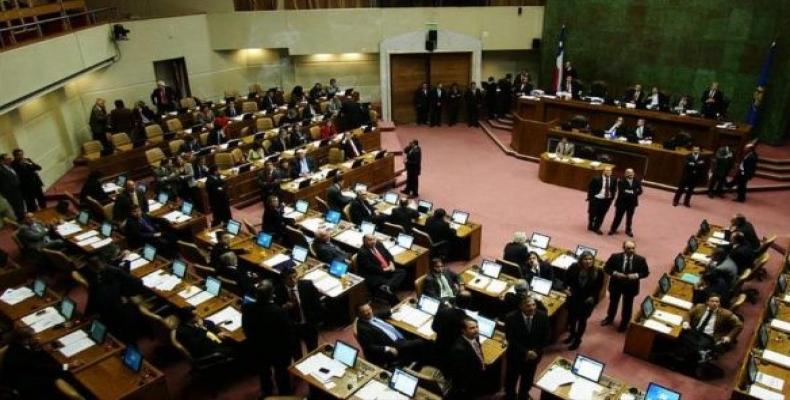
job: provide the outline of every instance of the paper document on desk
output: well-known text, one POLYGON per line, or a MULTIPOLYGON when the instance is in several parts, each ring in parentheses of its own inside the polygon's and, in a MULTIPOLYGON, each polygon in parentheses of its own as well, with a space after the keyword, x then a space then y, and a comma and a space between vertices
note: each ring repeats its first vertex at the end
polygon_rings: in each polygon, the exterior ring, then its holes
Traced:
POLYGON ((435 332, 432 328, 433 319, 431 319, 417 329, 417 332, 428 337, 434 337, 435 333, 435 332))
POLYGON ((709 237, 706 242, 714 246, 726 246, 730 244, 730 242, 725 240, 712 237, 709 237))
POLYGON ((155 289, 168 292, 174 289, 177 285, 181 283, 181 279, 174 275, 169 274, 166 278, 157 285, 156 285, 155 289))
POLYGON ((111 238, 106 238, 99 241, 92 243, 91 242, 91 247, 95 249, 98 249, 103 247, 111 243, 112 243, 113 239, 111 238))
POLYGON ((363 234, 353 229, 349 229, 342 232, 335 236, 334 239, 343 243, 345 243, 353 247, 361 247, 363 238, 363 234))
POLYGON ((758 385, 752 384, 749 389, 748 394, 756 398, 763 400, 784 400, 785 396, 781 393, 778 393, 771 390, 758 385))
POLYGON ((553 266, 561 269, 566 270, 573 264, 577 261, 575 257, 567 254, 563 254, 553 260, 551 264, 553 266))
POLYGON ((212 322, 217 326, 232 332, 235 331, 241 327, 241 321, 242 317, 240 312, 231 306, 228 306, 220 311, 206 318, 208 320, 212 322))
POLYGON ((61 236, 68 236, 81 231, 82 230, 81 226, 73 222, 67 222, 57 226, 55 229, 57 233, 61 236))
POLYGON ((309 373, 318 379, 324 381, 326 381, 320 378, 342 377, 345 374, 346 366, 322 353, 316 353, 310 358, 315 358, 314 365, 319 367, 309 373), (322 373, 318 370, 322 368, 328 369, 328 373, 322 373), (319 372, 318 376, 314 375, 319 372))
POLYGON ((23 323, 31 328, 35 333, 39 333, 51 327, 60 323, 65 322, 65 318, 53 307, 48 307, 41 311, 29 315, 21 319, 23 323))
POLYGON ((762 359, 763 359, 787 368, 790 368, 790 358, 786 355, 766 349, 762 352, 762 359))
POLYGON ((713 232, 712 237, 717 239, 721 239, 721 240, 725 239, 725 233, 722 231, 715 231, 717 232, 713 232))
POLYGON ((301 218, 304 214, 300 212, 293 210, 291 211, 284 212, 283 217, 285 218, 292 219, 296 219, 301 218))
POLYGON ((290 260, 290 256, 280 253, 273 256, 263 261, 263 264, 268 267, 271 268, 283 262, 290 260))
POLYGON ((503 292, 506 288, 508 284, 504 281, 497 279, 492 279, 490 283, 486 286, 486 291, 490 293, 494 293, 498 295, 503 292))
POLYGON ((298 223, 302 226, 302 227, 309 231, 314 232, 318 230, 324 222, 321 218, 308 218, 298 223))
POLYGON ((90 230, 74 237, 73 239, 77 241, 82 241, 94 236, 98 235, 98 231, 94 230, 90 230))
POLYGON ((691 259, 698 262, 706 264, 710 262, 710 257, 704 254, 697 252, 696 252, 690 256, 691 259))
POLYGON ((536 386, 547 391, 552 392, 556 391, 560 386, 575 382, 575 376, 567 369, 555 366, 546 371, 539 381, 535 383, 536 386))
POLYGON ((781 320, 777 318, 775 318, 771 320, 770 325, 772 327, 785 332, 790 332, 790 322, 788 322, 781 320))
POLYGON ((430 318, 431 320, 431 315, 423 311, 417 309, 409 305, 402 305, 397 311, 392 314, 392 318, 398 321, 403 322, 416 328, 421 326, 425 324, 430 318))
POLYGON ((396 245, 388 249, 390 253, 393 257, 395 257, 400 254, 405 252, 407 249, 404 248, 396 245))
POLYGON ((21 302, 33 296, 34 292, 29 288, 24 286, 15 289, 11 288, 7 289, 0 297, 0 301, 12 306, 21 302))
POLYGON ((333 291, 337 287, 342 285, 338 279, 327 274, 325 277, 317 281, 314 281, 314 285, 315 285, 317 289, 323 293, 327 293, 333 291))
POLYGON ((154 212, 162 208, 163 204, 160 203, 152 200, 148 200, 148 204, 149 212, 154 212))
POLYGON ((569 398, 572 400, 587 400, 596 398, 596 394, 601 393, 605 388, 597 383, 581 378, 576 378, 576 379, 571 386, 569 393, 569 398))
POLYGON ((369 381, 353 395, 357 398, 364 400, 407 400, 409 398, 400 393, 393 390, 388 387, 383 383, 375 379, 369 381))
POLYGON ((140 267, 141 267, 149 263, 150 262, 146 259, 141 257, 139 257, 130 262, 130 270, 133 271, 140 267))
POLYGON ((78 241, 76 244, 80 247, 84 247, 100 241, 102 240, 97 234, 86 239, 78 241))
POLYGON ((472 278, 466 283, 466 285, 478 290, 483 290, 491 283, 491 278, 469 271, 468 274, 470 274, 472 278))
POLYGON ((666 311, 656 310, 651 317, 659 321, 664 322, 673 326, 678 326, 684 321, 682 316, 667 312, 666 311))
POLYGON ((672 327, 651 318, 646 320, 643 324, 643 326, 661 333, 668 334, 672 331, 672 327))
POLYGON ((182 298, 186 299, 193 296, 203 290, 196 286, 189 286, 183 290, 178 293, 178 295, 182 298))
POLYGON ((302 278, 305 279, 312 281, 315 283, 321 280, 327 276, 329 276, 327 272, 319 268, 316 268, 303 276, 302 278))
POLYGON ((67 343, 63 343, 63 337, 59 340, 63 346, 59 350, 60 353, 66 357, 69 358, 76 354, 93 346, 96 344, 84 331, 78 330, 67 336, 71 336, 75 334, 79 334, 72 337, 67 343))
POLYGON ((761 372, 757 372, 756 382, 757 382, 767 387, 778 391, 782 391, 784 386, 784 380, 781 378, 761 372))
POLYGON ((169 275, 169 274, 162 270, 157 270, 147 275, 142 278, 142 282, 145 287, 152 288, 157 286, 165 280, 169 275))
POLYGON ((117 185, 113 182, 110 182, 102 184, 102 188, 106 193, 110 193, 118 191, 122 189, 122 188, 117 185))
POLYGON ((533 246, 530 246, 526 244, 525 245, 529 251, 537 253, 538 255, 542 257, 546 255, 547 250, 537 247, 533 246))
POLYGON ((187 303, 195 307, 213 298, 215 296, 214 295, 210 293, 205 291, 201 291, 201 292, 187 299, 187 303))
POLYGON ((673 305, 686 310, 690 310, 693 306, 692 302, 687 301, 673 296, 667 295, 661 296, 661 301, 665 303, 673 305))

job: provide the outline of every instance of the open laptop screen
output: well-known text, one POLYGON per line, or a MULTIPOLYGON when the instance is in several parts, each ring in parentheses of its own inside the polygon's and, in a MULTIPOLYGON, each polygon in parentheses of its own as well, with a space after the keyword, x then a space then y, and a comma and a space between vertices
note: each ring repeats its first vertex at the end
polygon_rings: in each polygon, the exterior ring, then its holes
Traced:
POLYGON ((410 398, 413 398, 416 392, 418 384, 418 378, 400 369, 395 369, 389 381, 389 387, 394 390, 410 398))
POLYGON ((572 367, 572 372, 576 375, 597 383, 600 380, 605 364, 582 355, 577 355, 572 367))

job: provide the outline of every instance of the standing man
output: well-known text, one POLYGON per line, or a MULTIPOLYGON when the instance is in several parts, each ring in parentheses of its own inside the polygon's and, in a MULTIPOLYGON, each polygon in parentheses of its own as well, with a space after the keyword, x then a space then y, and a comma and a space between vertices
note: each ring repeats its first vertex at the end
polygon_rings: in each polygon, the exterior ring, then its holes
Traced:
POLYGON ((444 91, 442 83, 437 83, 436 87, 430 91, 429 101, 430 119, 430 127, 441 126, 442 112, 447 95, 446 91, 444 91))
POLYGON ((711 86, 704 91, 701 97, 702 107, 702 115, 706 118, 716 118, 723 110, 724 95, 719 88, 718 82, 712 82, 711 86))
POLYGON ((109 148, 109 143, 106 135, 108 127, 108 115, 105 106, 105 100, 102 98, 97 98, 94 105, 91 110, 89 121, 89 125, 92 133, 92 139, 100 141, 105 148, 109 148))
POLYGON ((550 323, 546 314, 537 310, 537 302, 532 296, 523 296, 520 301, 519 309, 508 314, 504 319, 507 344, 507 364, 505 383, 505 400, 526 399, 530 398, 528 393, 532 385, 537 366, 542 358, 542 350, 550 343, 550 323), (516 387, 519 382, 518 398, 516 387))
POLYGON ((212 165, 209 169, 209 174, 206 181, 206 188, 210 207, 213 215, 212 222, 212 226, 227 223, 231 218, 231 213, 227 190, 227 182, 223 180, 219 173, 217 165, 212 165))
POLYGON ((6 199, 13 209, 18 221, 22 220, 25 213, 25 209, 23 197, 21 193, 21 185, 20 178, 12 166, 12 157, 7 154, 0 154, 0 182, 0 194, 6 199))
POLYGON ((649 275, 649 269, 645 258, 634 253, 636 246, 634 241, 629 239, 623 242, 623 252, 612 254, 604 266, 604 270, 610 277, 608 288, 610 299, 606 317, 601 323, 602 327, 613 323, 621 297, 623 302, 620 324, 617 332, 624 332, 632 316, 633 300, 639 292, 639 280, 643 279, 649 275))
POLYGON ((472 318, 467 316, 463 320, 460 336, 449 350, 449 364, 448 368, 453 385, 450 399, 473 399, 483 394, 482 376, 483 376, 485 369, 484 357, 478 335, 479 329, 477 321, 472 318))
POLYGON ((125 107, 124 101, 119 99, 114 101, 115 108, 110 113, 109 119, 111 128, 114 133, 123 132, 131 135, 133 130, 133 111, 125 107))
POLYGON ((22 149, 15 149, 13 152, 13 159, 12 166, 20 180, 20 184, 24 200, 28 211, 34 212, 40 208, 46 208, 46 200, 43 191, 43 182, 38 173, 42 168, 30 159, 24 157, 24 153, 22 149))
POLYGON ((157 88, 155 88, 150 97, 151 101, 157 108, 157 113, 162 115, 170 111, 175 111, 177 107, 176 108, 177 95, 174 89, 166 85, 164 81, 157 81, 157 88))
POLYGON ((414 101, 417 117, 417 125, 428 125, 429 97, 429 88, 427 83, 423 82, 421 86, 415 93, 414 97, 414 101))
POLYGON ((497 119, 497 101, 498 93, 500 89, 495 80, 493 76, 490 76, 487 82, 483 84, 485 92, 486 105, 488 117, 488 119, 497 119))
POLYGON ((323 306, 320 300, 320 294, 312 281, 305 279, 298 279, 296 269, 290 268, 283 271, 282 276, 282 282, 275 291, 275 303, 282 307, 288 314, 295 329, 298 340, 294 342, 293 354, 295 359, 301 359, 303 354, 300 342, 304 342, 307 352, 314 350, 318 345, 318 329, 323 319, 323 306))
POLYGON ((418 140, 414 139, 404 150, 404 154, 406 155, 405 164, 407 175, 406 188, 401 192, 413 197, 419 197, 419 176, 421 172, 421 149, 419 146, 418 140))
POLYGON ((611 235, 616 234, 624 214, 626 217, 626 235, 633 238, 632 223, 635 209, 638 205, 638 198, 643 192, 641 180, 635 178, 634 170, 630 168, 625 170, 624 177, 618 181, 617 190, 617 197, 615 201, 615 216, 608 234, 611 235))
POLYGON ((714 196, 723 197, 723 192, 725 188, 726 178, 734 163, 734 154, 728 145, 722 145, 716 150, 711 168, 711 175, 707 193, 709 198, 713 198, 714 196))
POLYGON ((587 229, 601 235, 603 234, 600 228, 611 204, 617 189, 617 178, 612 177, 612 167, 606 167, 603 171, 602 175, 594 177, 591 181, 588 186, 587 200, 588 204, 588 225, 587 229))
POLYGON ((678 185, 673 201, 673 206, 677 206, 679 202, 681 195, 685 194, 683 205, 690 208, 690 200, 693 194, 694 189, 697 183, 704 175, 706 173, 705 162, 701 155, 699 146, 694 146, 692 149, 692 153, 687 156, 684 162, 684 167, 681 180, 678 185))
POLYGON ((747 186, 748 181, 754 177, 758 160, 758 156, 755 150, 755 145, 750 143, 743 148, 745 152, 736 170, 736 173, 732 182, 730 182, 729 186, 737 185, 737 196, 733 201, 745 202, 747 186))
POLYGON ((479 127, 479 107, 482 100, 482 95, 480 89, 478 89, 475 82, 471 82, 469 87, 465 94, 465 101, 467 113, 467 120, 468 126, 473 127, 479 127))
POLYGON ((451 126, 455 125, 457 123, 461 102, 463 95, 459 89, 458 83, 453 83, 447 96, 448 114, 448 125, 451 126))

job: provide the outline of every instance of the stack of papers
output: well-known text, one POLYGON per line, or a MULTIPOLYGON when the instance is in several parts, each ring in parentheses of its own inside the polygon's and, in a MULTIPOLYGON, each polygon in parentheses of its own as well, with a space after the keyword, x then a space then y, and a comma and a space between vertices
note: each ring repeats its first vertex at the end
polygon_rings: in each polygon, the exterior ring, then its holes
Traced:
POLYGON ((779 365, 790 369, 790 358, 786 355, 766 349, 762 352, 762 359, 779 365))
POLYGON ((761 372, 757 372, 756 381, 757 382, 767 387, 778 391, 782 391, 784 384, 784 380, 778 377, 761 372))
POLYGON ((564 385, 575 382, 576 378, 574 374, 565 368, 554 366, 544 373, 544 374, 541 378, 535 385, 547 391, 552 392, 556 391, 558 387, 564 385))
POLYGON ((605 388, 597 383, 581 378, 576 378, 569 391, 569 396, 571 400, 588 400, 598 397, 595 395, 602 392, 605 388))
POLYGON ((725 239, 725 233, 722 231, 715 231, 717 232, 713 232, 712 237, 718 239, 725 239))
POLYGON ((391 389, 383 383, 374 379, 369 381, 358 391, 354 395, 354 397, 364 400, 379 400, 383 399, 392 400, 406 400, 409 398, 398 392, 391 389))
POLYGON ((187 303, 193 306, 197 306, 202 303, 209 300, 214 297, 211 293, 206 292, 195 286, 191 286, 178 293, 179 296, 186 299, 187 303))
POLYGON ((790 322, 788 322, 781 320, 777 318, 775 318, 771 320, 770 325, 772 328, 775 328, 784 332, 790 332, 790 322))
POLYGON ((111 193, 116 192, 121 190, 122 188, 118 186, 113 182, 107 182, 109 183, 104 183, 102 186, 103 190, 107 193, 111 193))
POLYGON ((697 252, 690 256, 691 259, 698 262, 706 264, 710 262, 710 257, 704 254, 697 252))
POLYGON ((208 320, 212 322, 217 326, 232 332, 238 330, 241 326, 241 313, 233 307, 229 306, 206 318, 208 320))
POLYGON ((149 263, 148 259, 143 258, 138 254, 134 253, 130 253, 128 256, 123 259, 130 261, 130 270, 134 271, 136 269, 149 263))
POLYGON ((321 218, 310 218, 299 222, 299 226, 300 225, 307 230, 312 232, 316 232, 321 226, 324 222, 321 218))
POLYGON ((393 319, 407 324, 417 328, 422 326, 431 319, 431 315, 421 310, 419 310, 409 305, 404 305, 391 315, 393 319))
POLYGON ((661 297, 661 301, 678 307, 686 310, 690 310, 693 305, 691 302, 681 299, 669 295, 665 295, 661 297))
POLYGON ((643 326, 661 333, 668 334, 672 331, 672 327, 651 318, 643 322, 643 326))
POLYGON ((478 274, 471 271, 472 279, 465 284, 479 290, 485 290, 491 282, 491 278, 484 276, 478 274))
POLYGON ((271 268, 283 262, 290 260, 290 257, 284 254, 280 253, 273 256, 263 261, 263 264, 268 267, 271 268))
POLYGON ((150 199, 149 198, 148 203, 149 212, 154 212, 160 209, 160 208, 164 205, 156 201, 150 199))
POLYGON ((679 326, 683 320, 682 316, 660 310, 656 310, 651 317, 659 321, 661 321, 674 326, 679 326))
POLYGON ((566 270, 573 264, 577 261, 575 257, 567 254, 563 254, 558 257, 552 261, 551 265, 561 269, 566 270))
POLYGON ((334 239, 341 242, 357 248, 362 246, 363 239, 363 235, 362 233, 352 229, 350 229, 342 232, 335 236, 334 239))
POLYGON ((35 333, 39 333, 56 325, 65 322, 65 318, 53 307, 48 307, 43 310, 23 317, 21 321, 32 329, 35 333))
POLYGON ((492 293, 493 293, 498 295, 502 293, 507 287, 508 286, 506 282, 498 279, 492 279, 488 286, 487 284, 486 291, 492 293))
POLYGON ((95 345, 96 343, 89 337, 85 331, 81 330, 77 330, 58 339, 58 341, 62 347, 58 350, 62 355, 69 358, 78 353, 95 345))
POLYGON ((730 242, 722 239, 719 239, 714 237, 710 237, 707 239, 707 243, 708 243, 715 246, 726 246, 730 244, 730 242))
POLYGON ((78 241, 82 241, 98 234, 99 233, 95 230, 90 230, 74 237, 74 239, 78 241))
POLYGON ((756 398, 763 400, 784 400, 785 396, 781 393, 778 393, 758 385, 751 385, 749 389, 748 394, 756 398))
POLYGON ((166 272, 163 270, 158 270, 143 277, 142 280, 144 286, 161 291, 170 291, 181 282, 181 279, 176 276, 166 272))
POLYGON ((11 288, 7 289, 0 297, 0 301, 12 306, 21 302, 33 296, 34 292, 28 287, 23 286, 15 289, 11 288))
POLYGON ((342 293, 343 287, 340 280, 330 275, 326 271, 319 269, 315 269, 304 276, 304 279, 311 280, 319 291, 331 297, 335 297, 341 293, 342 293))
POLYGON ((168 222, 173 223, 181 223, 186 221, 190 219, 190 216, 182 214, 179 210, 174 210, 162 216, 162 218, 166 219, 168 222))
POLYGON ((65 237, 81 231, 82 230, 81 226, 72 221, 69 221, 56 226, 55 230, 60 236, 65 237))
POLYGON ((309 375, 314 377, 320 382, 326 384, 334 377, 341 377, 345 374, 346 368, 343 364, 329 357, 323 353, 316 353, 295 366, 296 369, 304 375, 309 375), (327 371, 328 372, 321 372, 321 368, 327 371))
POLYGON ((93 235, 95 236, 88 237, 87 239, 81 240, 76 243, 78 247, 85 247, 101 241, 102 239, 97 235, 93 235))
MULTIPOLYGON (((113 239, 111 238, 107 238, 91 243, 91 247, 95 249, 98 249, 112 243, 113 239)), ((96 238, 96 236, 93 237, 96 238)))

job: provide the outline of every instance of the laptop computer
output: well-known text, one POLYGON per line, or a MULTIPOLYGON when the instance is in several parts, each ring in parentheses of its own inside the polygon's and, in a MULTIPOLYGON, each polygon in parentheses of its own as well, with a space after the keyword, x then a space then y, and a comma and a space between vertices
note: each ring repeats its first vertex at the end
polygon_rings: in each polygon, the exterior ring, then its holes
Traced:
POLYGON ((645 319, 650 318, 655 310, 655 305, 651 297, 646 297, 641 304, 641 310, 643 315, 645 319))
POLYGON ((157 202, 161 204, 165 204, 168 202, 169 198, 169 194, 165 192, 159 192, 157 196, 157 202))
POLYGON ((419 200, 417 204, 417 211, 421 213, 428 213, 432 211, 433 207, 433 203, 429 201, 425 200, 419 200))
POLYGON ((360 232, 364 235, 371 235, 375 234, 376 228, 375 224, 369 221, 363 221, 360 225, 360 232))
POLYGON ((241 223, 238 221, 232 219, 227 222, 226 229, 226 231, 230 234, 236 237, 239 233, 241 228, 241 223))
POLYGON ((298 187, 298 189, 303 189, 309 187, 311 184, 311 179, 309 178, 307 178, 299 182, 298 187))
POLYGON ((122 357, 122 361, 125 366, 135 373, 139 372, 143 363, 143 357, 142 355, 135 345, 127 345, 123 353, 122 357))
POLYGON ((397 193, 392 192, 388 192, 384 194, 383 198, 384 202, 385 202, 392 205, 397 205, 398 203, 399 197, 397 193))
POLYGON ((544 235, 540 233, 533 232, 530 239, 529 246, 534 247, 545 250, 548 248, 551 238, 550 236, 544 235))
POLYGON ((660 278, 658 282, 660 292, 662 295, 668 293, 671 287, 671 280, 669 276, 665 273, 664 273, 660 278))
POLYGON ((358 350, 354 347, 343 341, 337 340, 334 346, 332 356, 333 359, 348 367, 353 368, 355 367, 356 362, 358 354, 358 350))
POLYGON ((431 315, 436 315, 437 312, 440 305, 440 301, 432 297, 424 295, 421 295, 419 299, 417 304, 417 308, 431 315))
POLYGON ((45 281, 39 278, 38 278, 34 280, 33 285, 33 291, 36 296, 40 298, 43 298, 46 294, 47 289, 47 285, 45 281))
POLYGON ((496 326, 496 322, 493 320, 482 316, 478 314, 476 318, 474 318, 478 321, 479 334, 489 339, 493 338, 496 326))
POLYGON ((588 357, 578 354, 577 355, 571 368, 571 372, 580 377, 584 378, 593 382, 598 383, 605 367, 605 364, 588 357))
POLYGON ((768 324, 763 324, 759 327, 758 331, 758 335, 757 342, 758 348, 762 349, 766 348, 769 341, 769 331, 768 324))
POLYGON ((680 273, 684 270, 685 266, 685 259, 682 254, 678 254, 675 258, 674 260, 672 272, 676 274, 680 273))
POLYGON ((259 232, 256 239, 256 244, 260 247, 264 249, 268 249, 271 247, 272 241, 272 235, 265 232, 259 232))
POLYGON ((783 274, 780 274, 777 279, 776 288, 776 293, 779 294, 783 294, 786 292, 787 288, 787 275, 783 274))
POLYGON ((118 175, 120 176, 116 177, 115 184, 117 186, 123 188, 125 185, 127 181, 128 177, 125 175, 118 175))
POLYGON ((328 210, 325 215, 325 221, 331 224, 337 225, 340 221, 341 217, 341 213, 339 211, 335 210, 328 210))
POLYGON ((347 273, 348 269, 348 265, 342 260, 337 259, 330 262, 329 274, 337 278, 341 278, 347 273))
POLYGON ((694 236, 692 236, 688 239, 686 249, 689 254, 694 253, 697 251, 699 244, 697 238, 694 236))
POLYGON ((544 296, 548 296, 551 292, 553 281, 548 279, 542 278, 537 276, 533 276, 530 285, 530 290, 544 296))
POLYGON ((677 392, 657 384, 654 382, 650 382, 647 388, 644 400, 681 400, 681 394, 677 392))
POLYGON ((412 246, 414 241, 414 237, 410 235, 403 233, 399 233, 396 239, 396 242, 398 246, 407 250, 411 249, 412 246))
POLYGON ((221 282, 218 278, 214 277, 207 277, 205 283, 205 291, 209 293, 214 296, 218 296, 221 290, 221 282))
POLYGON ((238 168, 238 173, 243 173, 247 172, 251 170, 253 164, 251 163, 247 163, 240 165, 238 168))
POLYGON ((498 279, 500 275, 502 267, 501 264, 495 262, 495 261, 484 259, 480 266, 480 272, 484 275, 496 279, 498 279))
POLYGON ((193 203, 189 202, 183 202, 180 208, 180 210, 181 214, 186 215, 188 216, 192 214, 193 208, 193 203))
POLYGON ((150 262, 154 261, 156 257, 157 251, 156 247, 150 244, 146 244, 143 249, 143 252, 142 257, 146 260, 150 262))
POLYGON ((172 274, 181 279, 183 279, 184 278, 186 273, 187 267, 186 263, 182 260, 181 259, 177 259, 173 261, 172 266, 172 274))
POLYGON ((102 344, 106 338, 107 330, 106 326, 98 320, 94 320, 91 324, 88 334, 91 339, 97 344, 102 344))
POLYGON ((396 368, 393 372, 388 383, 389 388, 409 398, 413 398, 416 392, 418 386, 419 380, 418 378, 398 368, 396 368))
POLYGON ((584 245, 577 245, 575 252, 576 257, 579 258, 583 252, 590 252, 594 259, 597 255, 597 249, 584 245))
POLYGON ((65 296, 61 301, 59 305, 59 312, 65 319, 67 321, 71 320, 74 314, 76 306, 75 302, 69 298, 65 296))
POLYGON ((469 217, 469 213, 467 212, 462 211, 458 210, 454 210, 451 217, 452 221, 453 222, 460 225, 465 225, 467 222, 469 217))
POLYGON ((291 259, 298 263, 304 263, 306 260, 308 256, 308 249, 304 247, 296 245, 297 246, 294 246, 291 252, 291 259))
POLYGON ((703 219, 700 224, 698 232, 701 236, 707 234, 710 230, 710 226, 707 220, 708 219, 703 219))
POLYGON ((106 238, 107 238, 111 237, 113 230, 113 226, 108 222, 103 222, 100 228, 100 235, 106 238))
POLYGON ((307 201, 301 200, 297 200, 294 206, 295 211, 296 211, 303 214, 307 212, 309 208, 309 204, 307 201))
POLYGON ((77 219, 77 223, 81 225, 86 225, 90 220, 90 214, 87 210, 83 210, 79 212, 77 219))

